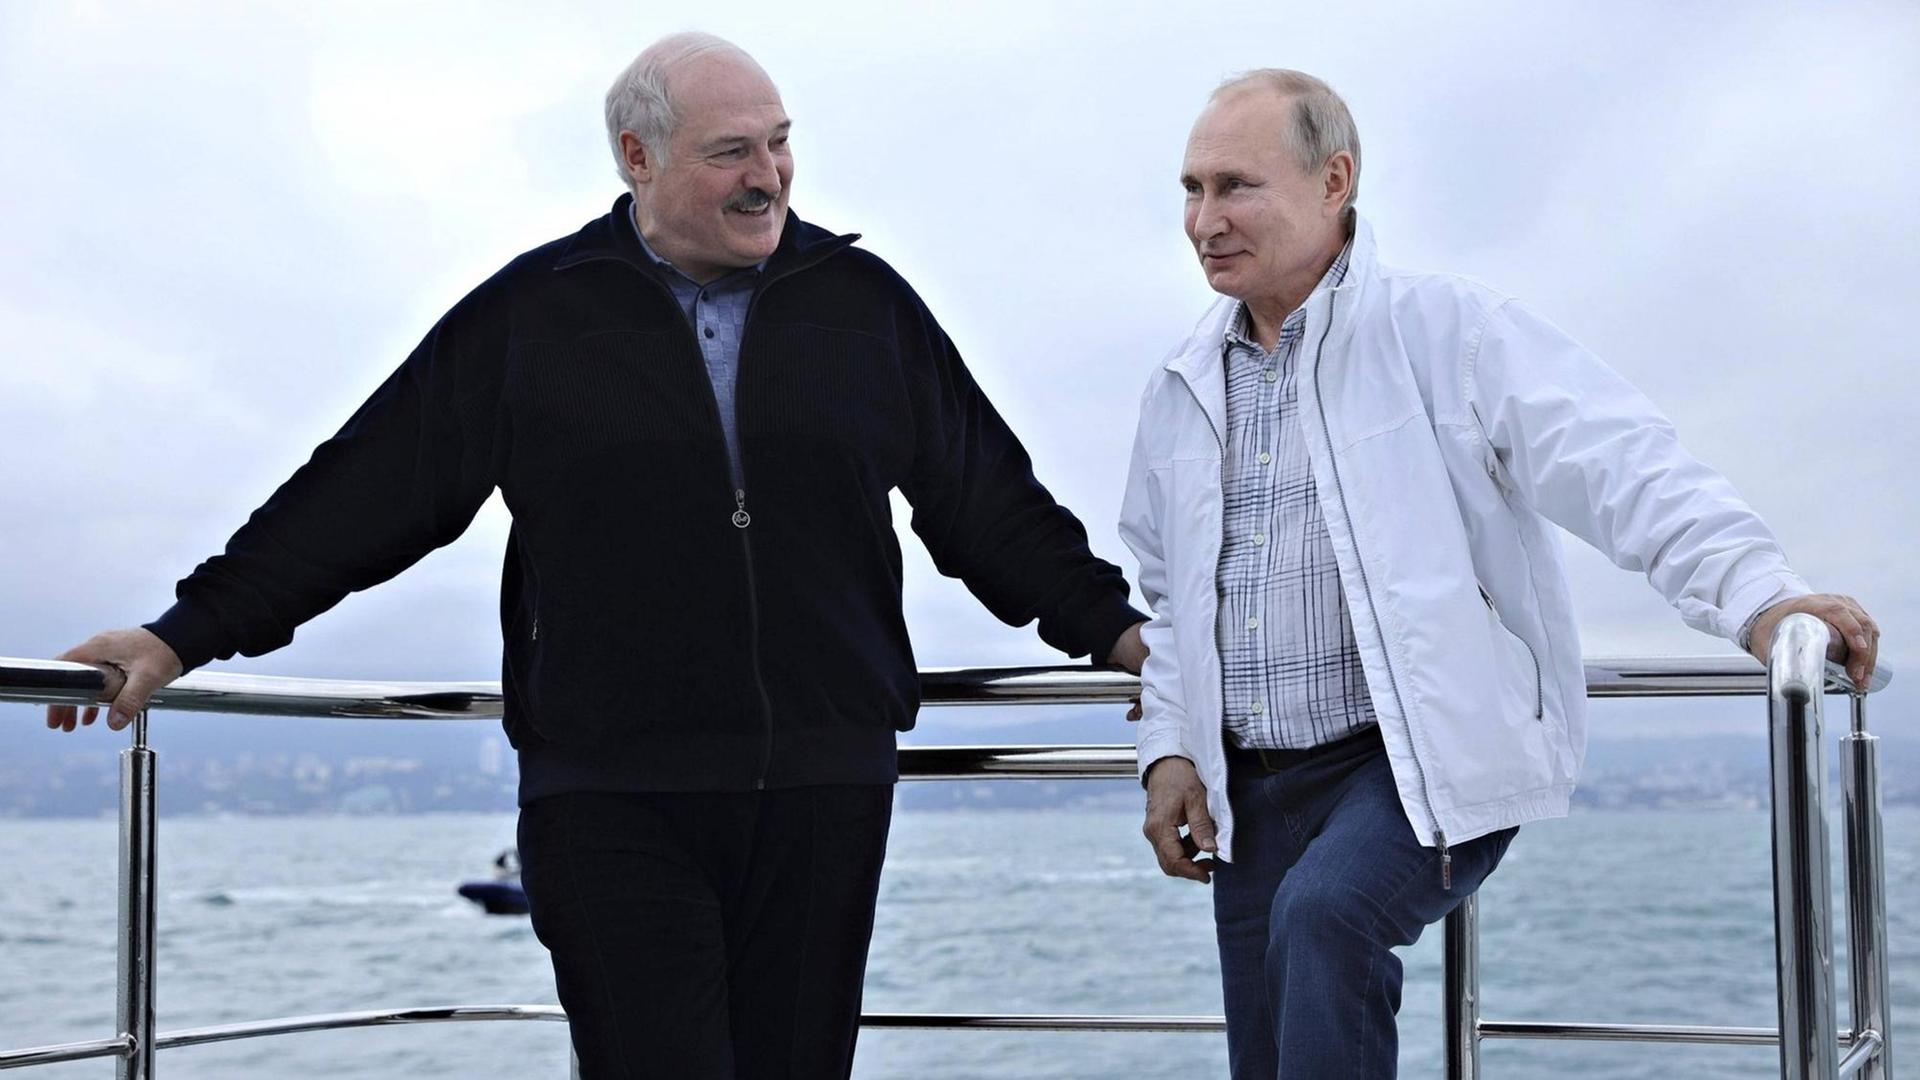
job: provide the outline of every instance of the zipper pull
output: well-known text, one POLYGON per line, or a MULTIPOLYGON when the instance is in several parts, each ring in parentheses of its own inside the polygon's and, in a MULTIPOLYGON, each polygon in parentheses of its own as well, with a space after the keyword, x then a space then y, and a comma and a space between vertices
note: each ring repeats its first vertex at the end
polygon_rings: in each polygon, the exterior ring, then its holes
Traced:
POLYGON ((745 507, 745 494, 744 489, 735 490, 736 510, 731 517, 731 522, 736 528, 745 529, 751 524, 751 517, 745 507))
POLYGON ((1441 879, 1443 891, 1451 892, 1452 880, 1452 857, 1443 831, 1436 830, 1434 834, 1435 844, 1440 860, 1441 879))
POLYGON ((537 616, 533 620, 531 631, 531 641, 537 641, 539 636, 539 620, 537 616))

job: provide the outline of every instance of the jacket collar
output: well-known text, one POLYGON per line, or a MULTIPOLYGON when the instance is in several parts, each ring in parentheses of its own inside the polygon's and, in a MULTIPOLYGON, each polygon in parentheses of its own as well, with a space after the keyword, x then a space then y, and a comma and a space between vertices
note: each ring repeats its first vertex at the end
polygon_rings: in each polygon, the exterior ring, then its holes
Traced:
MULTIPOLYGON (((1188 338, 1165 363, 1165 369, 1186 381, 1217 431, 1224 437, 1226 404, 1222 370, 1225 339, 1239 308, 1238 301, 1222 296, 1210 306, 1188 338)), ((1312 294, 1306 303, 1309 336, 1317 337, 1316 329, 1325 329, 1328 318, 1337 318, 1342 341, 1365 284, 1378 273, 1373 233, 1370 223, 1355 210, 1347 273, 1339 284, 1312 294)))
MULTIPOLYGON (((584 263, 608 260, 622 262, 652 275, 659 272, 655 261, 644 248, 631 222, 632 195, 628 192, 616 200, 608 214, 589 223, 566 242, 554 264, 554 270, 564 270, 584 263)), ((765 264, 765 276, 767 280, 811 266, 846 248, 859 239, 859 234, 835 234, 804 221, 789 208, 778 245, 765 264)))

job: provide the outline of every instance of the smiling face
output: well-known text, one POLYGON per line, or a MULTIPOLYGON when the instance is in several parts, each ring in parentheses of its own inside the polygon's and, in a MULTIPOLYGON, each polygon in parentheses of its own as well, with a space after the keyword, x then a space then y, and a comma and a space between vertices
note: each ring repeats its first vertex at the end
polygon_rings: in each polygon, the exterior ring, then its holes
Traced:
POLYGON ((1184 226, 1213 290, 1248 303, 1258 313, 1283 317, 1306 298, 1344 243, 1344 203, 1352 181, 1352 156, 1340 151, 1318 168, 1303 171, 1290 145, 1292 98, 1265 88, 1251 87, 1225 92, 1210 102, 1197 120, 1187 143, 1181 183, 1186 192, 1184 226))
POLYGON ((673 68, 668 80, 678 122, 663 158, 650 152, 631 131, 621 133, 622 150, 633 185, 636 221, 652 250, 689 277, 701 283, 768 259, 779 242, 788 205, 793 166, 788 140, 789 121, 776 88, 760 67, 743 53, 718 49, 691 57, 673 68))

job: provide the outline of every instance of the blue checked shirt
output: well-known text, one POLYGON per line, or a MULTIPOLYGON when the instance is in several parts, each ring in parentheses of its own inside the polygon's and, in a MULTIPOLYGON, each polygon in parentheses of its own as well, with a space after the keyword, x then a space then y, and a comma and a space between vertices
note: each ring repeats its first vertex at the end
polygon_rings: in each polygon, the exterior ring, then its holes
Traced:
MULTIPOLYGON (((1284 320, 1275 349, 1269 354, 1251 339, 1250 316, 1242 303, 1223 343, 1227 406, 1226 456, 1223 468, 1223 544, 1215 578, 1219 601, 1216 635, 1222 666, 1226 731, 1238 746, 1277 749, 1305 748, 1336 740, 1376 721, 1299 421, 1297 381, 1303 356, 1304 304, 1284 320)), ((1315 290, 1331 288, 1345 276, 1351 247, 1337 257, 1315 290)))
POLYGON ((635 232, 648 255, 658 265, 696 336, 713 388, 729 456, 732 480, 736 489, 744 487, 735 400, 740 348, 749 304, 763 265, 734 271, 703 286, 689 278, 651 249, 635 222, 635 232))

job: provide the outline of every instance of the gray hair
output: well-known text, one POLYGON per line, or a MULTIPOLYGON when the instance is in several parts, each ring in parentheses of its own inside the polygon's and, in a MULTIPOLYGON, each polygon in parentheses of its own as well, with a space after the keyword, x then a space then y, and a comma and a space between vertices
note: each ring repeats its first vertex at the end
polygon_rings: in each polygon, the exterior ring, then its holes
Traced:
POLYGON ((621 146, 621 133, 631 130, 651 154, 664 162, 668 144, 679 122, 667 81, 670 70, 681 62, 708 52, 724 50, 746 55, 742 49, 715 35, 698 32, 684 32, 664 37, 640 53, 612 84, 605 97, 605 118, 609 142, 622 182, 630 185, 632 181, 621 146))
POLYGON ((1270 68, 1245 72, 1227 79, 1214 92, 1215 99, 1238 89, 1254 87, 1271 90, 1292 102, 1291 129, 1288 133, 1289 145, 1303 171, 1316 171, 1336 153, 1344 151, 1350 154, 1354 162, 1352 182, 1343 209, 1351 208, 1356 201, 1361 167, 1361 147, 1356 125, 1344 100, 1323 80, 1297 70, 1270 68))

